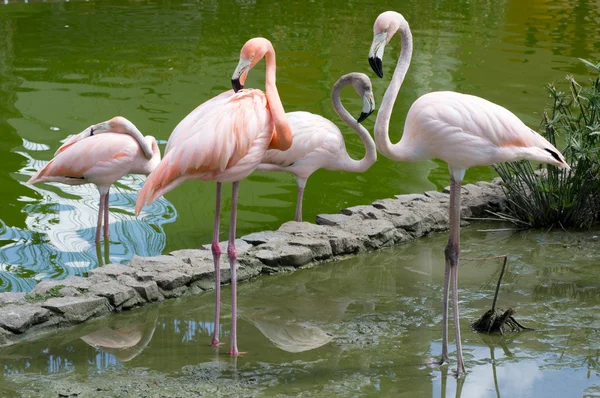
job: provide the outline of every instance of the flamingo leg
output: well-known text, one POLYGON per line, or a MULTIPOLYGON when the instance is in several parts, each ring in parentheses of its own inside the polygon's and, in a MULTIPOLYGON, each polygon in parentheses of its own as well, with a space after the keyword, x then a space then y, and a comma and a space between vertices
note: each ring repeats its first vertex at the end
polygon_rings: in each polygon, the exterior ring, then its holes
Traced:
POLYGON ((98 215, 98 219, 96 231, 95 241, 98 246, 100 243, 102 224, 104 205, 104 194, 100 194, 99 206, 98 215))
POLYGON ((450 270, 450 264, 446 259, 445 266, 444 291, 443 300, 442 339, 443 339, 442 346, 442 355, 439 361, 436 362, 436 364, 441 366, 449 362, 448 351, 448 319, 449 297, 450 270))
POLYGON ((297 201, 295 213, 295 221, 298 222, 302 222, 302 209, 303 195, 306 183, 306 179, 305 178, 301 178, 296 176, 297 186, 298 191, 297 194, 297 201))
MULTIPOLYGON (((456 376, 460 377, 466 374, 462 353, 460 330, 458 302, 458 263, 460 251, 460 210, 461 180, 457 181, 451 175, 450 196, 450 231, 448 244, 445 249, 446 267, 446 273, 448 268, 450 269, 450 278, 452 283, 453 301, 454 325, 456 342, 457 362, 457 367, 456 376)), ((444 307, 447 311, 447 302, 444 307)), ((445 296, 445 300, 447 301, 448 296, 445 296)))
POLYGON ((219 243, 220 212, 221 193, 222 183, 217 182, 216 197, 216 203, 214 224, 212 246, 211 244, 215 273, 215 289, 216 293, 215 304, 215 317, 213 338, 211 344, 214 348, 220 346, 219 339, 219 329, 220 307, 220 293, 221 289, 220 276, 220 263, 221 249, 219 243))
POLYGON ((236 268, 237 252, 235 246, 236 227, 237 205, 239 181, 237 182, 233 182, 232 194, 231 215, 228 248, 228 254, 230 266, 232 293, 232 320, 230 354, 232 356, 239 356, 240 354, 237 347, 237 281, 236 268))
POLYGON ((109 191, 108 189, 106 193, 104 196, 104 238, 105 242, 109 241, 109 191))

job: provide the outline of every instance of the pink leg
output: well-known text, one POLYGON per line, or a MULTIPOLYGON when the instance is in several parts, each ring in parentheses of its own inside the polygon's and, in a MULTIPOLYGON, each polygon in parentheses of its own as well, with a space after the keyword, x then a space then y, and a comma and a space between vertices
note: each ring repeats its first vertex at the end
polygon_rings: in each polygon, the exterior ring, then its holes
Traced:
POLYGON ((306 183, 306 179, 296 176, 297 186, 298 191, 297 194, 297 201, 295 213, 295 221, 297 222, 301 222, 302 220, 302 207, 303 195, 306 183))
POLYGON ((215 317, 213 338, 211 344, 214 348, 220 346, 219 339, 220 306, 220 292, 221 288, 220 275, 220 263, 221 249, 219 245, 220 210, 221 194, 221 190, 222 184, 217 181, 215 218, 214 221, 213 238, 211 247, 212 251, 215 273, 215 289, 216 293, 215 304, 215 317))
MULTIPOLYGON (((453 299, 454 325, 456 342, 457 362, 457 367, 456 376, 459 377, 466 375, 462 353, 460 330, 457 287, 458 283, 458 263, 460 251, 460 209, 461 181, 457 181, 451 176, 450 195, 450 234, 448 244, 445 250, 446 264, 446 268, 450 270, 452 283, 453 299)), ((447 311, 447 301, 448 297, 446 295, 445 300, 445 308, 447 311)))
POLYGON ((304 188, 303 188, 299 186, 298 189, 297 201, 295 217, 295 221, 300 222, 302 221, 302 204, 304 188))
POLYGON ((109 194, 108 189, 106 195, 105 193, 104 202, 104 238, 105 242, 109 242, 109 194))
POLYGON ((233 182, 232 196, 231 215, 228 248, 228 252, 231 276, 232 294, 232 318, 231 341, 230 350, 229 354, 232 356, 239 356, 240 354, 237 347, 237 332, 236 328, 237 324, 237 281, 236 268, 237 252, 235 247, 236 225, 238 190, 239 182, 233 182))
POLYGON ((449 306, 448 302, 449 296, 450 269, 450 265, 447 260, 445 266, 445 271, 443 305, 442 334, 443 338, 442 347, 442 355, 439 361, 436 361, 435 364, 440 366, 445 364, 449 362, 448 353, 448 310, 449 306))
POLYGON ((102 225, 103 214, 104 204, 104 195, 102 194, 101 193, 99 202, 98 219, 96 233, 95 241, 99 246, 101 233, 102 225))

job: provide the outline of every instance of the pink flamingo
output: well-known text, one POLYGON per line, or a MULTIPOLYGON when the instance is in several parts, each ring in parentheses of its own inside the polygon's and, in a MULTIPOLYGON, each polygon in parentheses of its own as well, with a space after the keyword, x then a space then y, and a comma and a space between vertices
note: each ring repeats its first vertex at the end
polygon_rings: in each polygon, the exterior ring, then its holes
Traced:
POLYGON ((98 219, 95 241, 99 245, 102 226, 102 219, 104 214, 104 238, 107 242, 109 238, 108 220, 109 214, 109 191, 112 184, 126 174, 149 174, 160 161, 160 152, 155 138, 150 136, 144 137, 134 124, 125 118, 118 116, 106 121, 89 127, 80 133, 67 140, 57 151, 54 158, 29 179, 28 183, 33 184, 40 182, 58 182, 71 185, 95 184, 99 190, 100 196, 98 219))
POLYGON ((287 151, 268 150, 257 170, 262 171, 289 172, 295 175, 298 189, 295 221, 302 222, 302 203, 304 190, 308 177, 320 168, 353 172, 364 172, 376 161, 377 155, 375 144, 369 133, 360 123, 368 117, 374 110, 375 106, 370 79, 363 73, 351 73, 341 77, 335 84, 332 91, 332 103, 335 111, 341 119, 357 132, 365 146, 365 156, 360 160, 355 160, 350 157, 346 150, 342 133, 336 125, 324 117, 307 112, 290 112, 286 113, 293 134, 293 144, 287 151), (357 93, 363 100, 362 113, 356 121, 343 106, 340 100, 340 92, 343 87, 349 84, 353 85, 357 93))
POLYGON ((265 38, 254 38, 245 43, 241 50, 239 63, 232 77, 232 85, 235 91, 227 91, 205 102, 183 119, 175 129, 169 139, 163 160, 150 175, 138 196, 136 207, 137 214, 146 202, 150 203, 185 181, 192 179, 207 181, 216 181, 217 189, 212 249, 215 272, 216 295, 215 316, 215 327, 211 345, 219 346, 220 284, 220 255, 219 238, 221 183, 233 182, 228 252, 231 273, 232 293, 232 325, 230 355, 238 356, 236 325, 237 315, 237 296, 236 265, 237 253, 235 248, 236 214, 239 181, 253 172, 259 164, 268 148, 286 150, 292 145, 292 134, 275 84, 276 76, 275 52, 271 43, 265 38), (259 90, 241 90, 247 74, 264 56, 266 60, 266 74, 265 93, 259 90))
POLYGON ((402 137, 399 143, 391 144, 388 133, 389 123, 395 100, 410 64, 412 52, 412 36, 407 22, 401 14, 389 11, 379 15, 374 24, 374 37, 369 54, 369 63, 379 77, 383 77, 382 58, 385 46, 397 31, 401 37, 401 53, 391 81, 385 93, 374 129, 377 149, 382 155, 396 161, 419 161, 436 158, 447 162, 450 173, 450 227, 449 240, 445 250, 445 272, 443 306, 443 343, 441 360, 436 362, 439 366, 448 362, 447 327, 449 283, 452 278, 454 324, 457 352, 457 377, 465 374, 460 335, 457 287, 457 276, 460 247, 460 201, 461 185, 467 167, 489 165, 499 162, 510 162, 525 159, 551 164, 568 170, 569 166, 560 152, 543 137, 528 127, 507 109, 479 97, 453 92, 434 92, 423 95, 414 102, 408 112, 402 137))

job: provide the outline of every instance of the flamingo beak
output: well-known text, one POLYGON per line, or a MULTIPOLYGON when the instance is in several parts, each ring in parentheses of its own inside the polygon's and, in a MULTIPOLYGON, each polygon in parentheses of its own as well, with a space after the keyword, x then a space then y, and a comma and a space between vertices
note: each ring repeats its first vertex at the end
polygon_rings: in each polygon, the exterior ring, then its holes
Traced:
POLYGON ((381 32, 383 33, 375 34, 374 36, 371 48, 369 54, 369 63, 372 69, 377 75, 378 77, 382 78, 383 76, 382 60, 385 47, 387 43, 387 32, 381 32))
POLYGON ((370 92, 366 92, 363 96, 363 106, 361 114, 357 120, 358 124, 365 120, 372 114, 375 109, 375 103, 374 98, 372 92, 368 91, 370 92))
POLYGON ((241 58, 232 76, 232 87, 236 94, 239 90, 243 89, 248 70, 249 70, 251 65, 251 61, 241 58))

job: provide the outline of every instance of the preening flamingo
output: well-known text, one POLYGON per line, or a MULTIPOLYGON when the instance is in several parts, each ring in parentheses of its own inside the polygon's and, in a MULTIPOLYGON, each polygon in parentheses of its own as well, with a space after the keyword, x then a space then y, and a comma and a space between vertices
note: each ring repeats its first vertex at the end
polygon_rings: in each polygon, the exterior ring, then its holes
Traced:
POLYGON ((181 121, 170 136, 164 158, 148 178, 138 197, 136 204, 137 214, 146 202, 150 203, 185 181, 195 179, 217 182, 216 205, 212 246, 216 288, 215 323, 212 345, 219 346, 220 284, 220 259, 219 234, 221 186, 223 182, 233 182, 232 202, 228 248, 232 289, 232 322, 230 356, 238 356, 236 325, 237 317, 237 294, 236 267, 237 253, 235 248, 236 214, 239 181, 252 173, 259 164, 268 148, 286 150, 292 145, 292 135, 276 86, 276 67, 275 52, 271 43, 265 38, 254 38, 245 43, 240 52, 240 61, 232 77, 232 85, 235 91, 230 90, 203 103, 181 121), (266 75, 265 92, 256 89, 240 90, 250 69, 264 57, 266 61, 266 75))
POLYGON ((29 179, 28 183, 33 184, 40 182, 58 182, 71 185, 95 184, 99 190, 100 199, 95 242, 100 243, 103 215, 104 217, 104 239, 108 242, 109 234, 108 222, 109 212, 109 191, 112 184, 126 174, 149 174, 160 161, 160 152, 155 138, 151 136, 144 137, 134 124, 125 118, 118 116, 106 121, 89 127, 80 133, 67 140, 57 151, 54 158, 29 179))
POLYGON ((408 111, 401 140, 395 144, 390 143, 388 128, 394 103, 409 66, 412 54, 412 36, 407 22, 401 14, 389 10, 379 15, 374 24, 374 36, 369 55, 369 63, 378 77, 383 77, 382 59, 385 46, 397 31, 401 37, 401 53, 391 81, 385 93, 374 129, 377 149, 382 155, 396 161, 418 161, 435 158, 447 162, 450 173, 450 227, 449 240, 445 250, 445 270, 443 308, 443 341, 440 365, 448 362, 447 328, 449 283, 452 279, 454 323, 457 352, 457 377, 465 374, 461 345, 457 290, 457 276, 460 247, 460 201, 461 185, 467 167, 489 165, 499 162, 510 162, 525 159, 551 164, 560 168, 569 169, 564 157, 552 144, 528 127, 507 109, 479 97, 453 92, 434 92, 423 95, 414 102, 408 111))
POLYGON ((351 73, 341 77, 334 85, 331 96, 333 108, 340 118, 356 131, 365 146, 365 156, 360 160, 353 160, 347 152, 342 134, 336 125, 324 117, 307 112, 290 112, 286 113, 293 134, 293 144, 287 151, 268 150, 257 170, 262 171, 289 172, 295 175, 298 188, 295 221, 302 221, 302 203, 304 190, 307 180, 312 173, 321 168, 329 170, 339 170, 351 172, 364 172, 376 161, 377 155, 375 144, 369 133, 360 123, 370 115, 375 108, 371 82, 365 74, 359 73, 351 73), (343 106, 340 100, 340 92, 343 86, 353 84, 357 94, 363 98, 363 105, 360 117, 356 121, 343 106))

